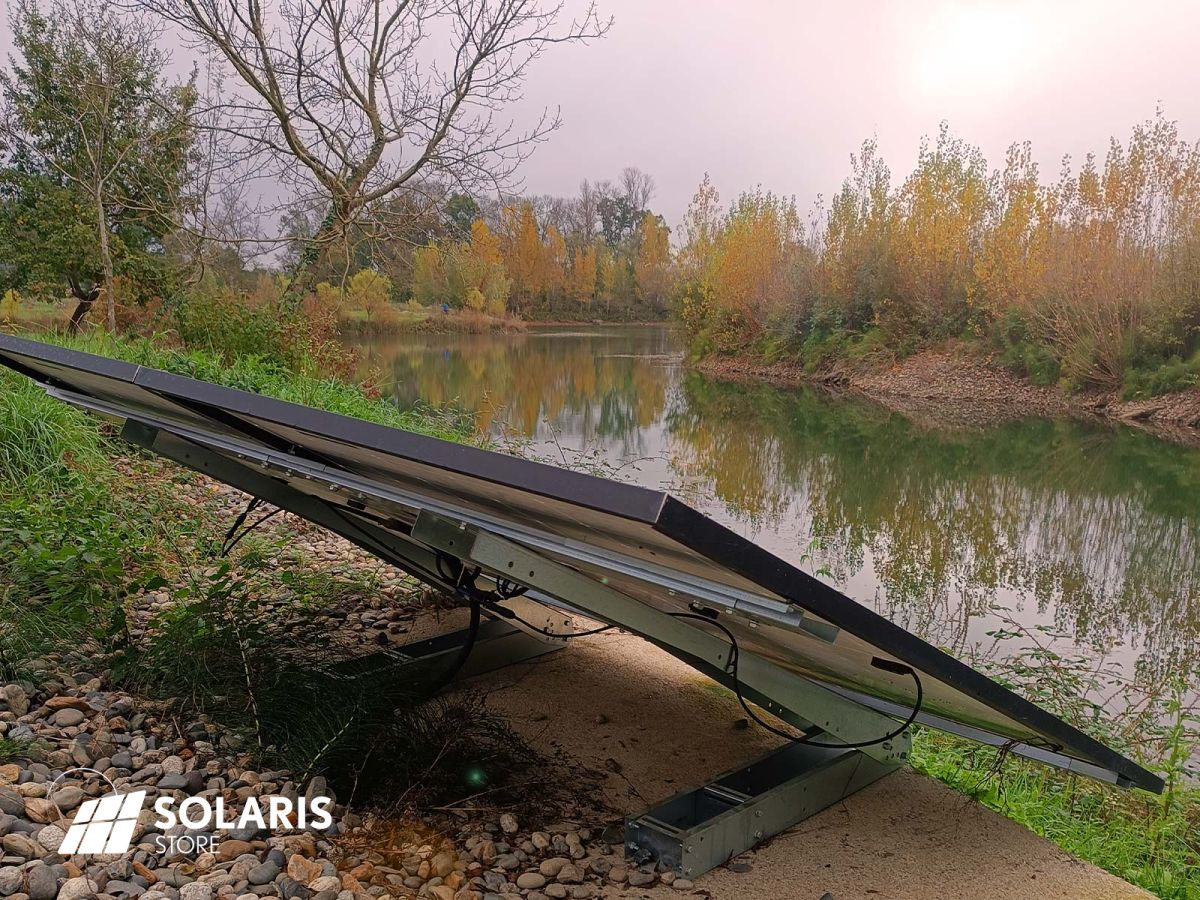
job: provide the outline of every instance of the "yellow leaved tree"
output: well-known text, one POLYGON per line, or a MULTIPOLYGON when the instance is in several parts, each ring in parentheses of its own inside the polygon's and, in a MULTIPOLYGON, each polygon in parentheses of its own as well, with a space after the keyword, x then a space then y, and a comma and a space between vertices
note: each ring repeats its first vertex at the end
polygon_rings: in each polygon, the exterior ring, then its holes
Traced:
POLYGON ((673 278, 669 236, 669 230, 660 217, 647 212, 642 218, 639 235, 639 247, 634 264, 635 281, 640 297, 652 305, 655 311, 665 310, 665 302, 673 278))

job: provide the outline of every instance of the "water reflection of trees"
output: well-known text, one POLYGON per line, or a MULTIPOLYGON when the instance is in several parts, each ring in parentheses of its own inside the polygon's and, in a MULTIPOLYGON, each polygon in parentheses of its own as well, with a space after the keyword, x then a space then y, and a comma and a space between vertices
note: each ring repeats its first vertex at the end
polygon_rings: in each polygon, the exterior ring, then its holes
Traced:
POLYGON ((639 440, 642 431, 662 417, 666 401, 669 374, 659 360, 673 349, 664 329, 626 330, 618 332, 603 331, 565 340, 530 334, 513 337, 488 335, 405 336, 373 340, 364 347, 364 367, 378 371, 385 388, 401 403, 410 404, 419 400, 437 405, 452 405, 473 413, 481 430, 502 426, 528 437, 546 437, 546 423, 588 444, 622 444, 628 453, 640 452, 639 440))
POLYGON ((667 417, 674 463, 683 472, 708 479, 713 492, 739 516, 755 519, 774 531, 821 539, 816 559, 843 582, 867 571, 880 584, 879 607, 894 619, 948 646, 963 646, 971 621, 988 615, 997 605, 1019 609, 1076 636, 1077 643, 1107 648, 1128 640, 1141 666, 1160 671, 1176 666, 1200 641, 1200 451, 1164 443, 1135 431, 1067 421, 1027 420, 974 431, 931 431, 873 405, 814 392, 725 385, 690 375, 667 417))

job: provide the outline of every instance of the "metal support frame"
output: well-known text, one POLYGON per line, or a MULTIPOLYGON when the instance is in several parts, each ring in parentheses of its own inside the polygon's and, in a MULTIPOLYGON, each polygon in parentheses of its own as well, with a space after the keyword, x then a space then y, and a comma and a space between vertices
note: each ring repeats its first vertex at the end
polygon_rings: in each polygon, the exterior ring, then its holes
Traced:
MULTIPOLYGON (((560 649, 571 631, 547 604, 559 605, 635 633, 727 686, 735 687, 730 644, 723 634, 641 602, 521 544, 480 527, 426 511, 420 512, 409 534, 383 527, 351 506, 340 506, 294 487, 248 460, 230 458, 176 433, 129 421, 123 431, 124 438, 333 530, 426 583, 444 588, 437 566, 439 551, 529 589, 529 594, 506 603, 520 618, 563 636, 550 638, 494 611, 481 628, 474 651, 460 677, 468 677, 560 649)), ((910 736, 905 733, 885 742, 858 749, 830 749, 791 744, 698 788, 684 792, 626 821, 626 852, 635 862, 650 858, 693 878, 898 768, 910 752, 910 736)), ((818 733, 823 741, 866 742, 895 729, 894 719, 750 652, 739 655, 735 686, 749 700, 804 731, 818 733)), ((462 646, 463 632, 456 632, 350 661, 345 677, 383 673, 448 657, 462 646)), ((716 617, 745 615, 727 605, 716 617)))
MULTIPOLYGON (((637 863, 649 857, 685 876, 695 877, 898 768, 910 752, 911 738, 906 732, 888 741, 859 749, 815 747, 792 743, 704 786, 680 794, 649 810, 626 820, 626 852, 637 863)), ((636 633, 728 686, 732 681, 729 643, 722 634, 704 630, 703 623, 681 618, 639 602, 590 577, 505 538, 465 524, 422 511, 412 530, 413 539, 480 568, 486 573, 524 585, 593 617, 636 633)), ((823 742, 864 742, 895 730, 895 721, 827 688, 748 652, 738 659, 737 682, 744 696, 807 732, 814 728, 823 742)))

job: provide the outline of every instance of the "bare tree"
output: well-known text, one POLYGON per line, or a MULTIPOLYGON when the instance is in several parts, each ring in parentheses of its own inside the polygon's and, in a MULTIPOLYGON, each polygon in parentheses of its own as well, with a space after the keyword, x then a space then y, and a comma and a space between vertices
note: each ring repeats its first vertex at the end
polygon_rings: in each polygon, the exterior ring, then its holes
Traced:
POLYGON ((652 176, 635 167, 627 167, 622 170, 620 178, 621 193, 632 210, 643 211, 648 209, 650 199, 655 195, 655 182, 652 176))
POLYGON ((265 233, 259 210, 251 193, 257 178, 254 154, 248 147, 229 143, 222 130, 230 114, 224 91, 225 78, 222 61, 215 59, 213 51, 196 70, 204 72, 202 79, 192 78, 197 90, 190 123, 195 134, 184 191, 184 198, 165 249, 183 284, 195 285, 213 268, 229 272, 231 264, 236 259, 238 270, 244 269, 247 264, 278 251, 279 239, 265 233))
POLYGON ((599 218, 599 207, 600 195, 596 188, 585 178, 580 185, 579 194, 574 204, 573 229, 583 243, 592 243, 597 233, 599 218))
POLYGON ((527 198, 533 205, 540 226, 544 229, 552 227, 565 236, 570 232, 572 224, 572 215, 571 202, 568 198, 552 195, 540 195, 527 198))
POLYGON ((517 99, 530 64, 551 45, 601 37, 609 26, 592 7, 560 29, 561 4, 546 8, 537 0, 278 0, 127 0, 146 11, 161 14, 198 45, 217 48, 241 83, 225 133, 258 148, 270 162, 270 175, 292 188, 295 195, 319 201, 327 211, 298 264, 289 294, 297 299, 309 290, 314 263, 335 244, 345 243, 357 219, 367 210, 419 177, 473 192, 483 183, 499 192, 532 146, 559 125, 558 115, 547 112, 525 131, 498 119, 499 110, 517 99))

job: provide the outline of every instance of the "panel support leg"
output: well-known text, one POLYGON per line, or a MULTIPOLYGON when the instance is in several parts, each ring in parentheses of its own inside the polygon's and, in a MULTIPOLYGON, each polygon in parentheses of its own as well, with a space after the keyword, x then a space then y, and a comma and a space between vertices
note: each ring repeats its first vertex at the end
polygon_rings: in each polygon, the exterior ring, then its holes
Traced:
MULTIPOLYGON (((412 530, 413 539, 513 582, 518 583, 599 620, 614 623, 653 642, 679 658, 726 683, 730 683, 730 643, 718 632, 652 607, 508 539, 422 511, 412 530)), ((738 660, 738 681, 745 695, 805 730, 815 725, 842 742, 868 741, 895 730, 896 721, 797 674, 748 652, 738 660)), ((866 754, 885 762, 903 762, 911 745, 906 733, 889 741, 863 749, 866 754)))

